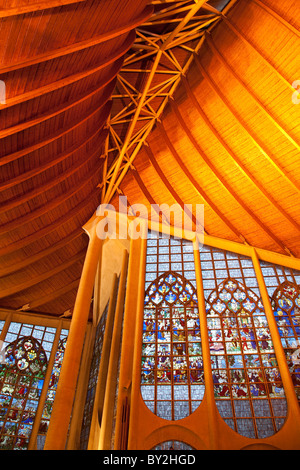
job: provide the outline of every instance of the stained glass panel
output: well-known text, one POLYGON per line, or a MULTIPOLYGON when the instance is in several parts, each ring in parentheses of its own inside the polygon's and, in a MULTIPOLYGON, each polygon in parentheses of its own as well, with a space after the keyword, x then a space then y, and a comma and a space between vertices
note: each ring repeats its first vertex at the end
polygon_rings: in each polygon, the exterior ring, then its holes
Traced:
POLYGON ((148 238, 148 253, 146 268, 146 289, 145 296, 142 353, 141 389, 143 398, 148 408, 159 417, 169 420, 178 420, 190 415, 201 403, 204 393, 204 380, 199 319, 197 302, 195 273, 193 259, 193 247, 191 242, 160 237, 148 238), (184 262, 184 257, 188 255, 188 263, 184 262))
POLYGON ((300 406, 300 286, 300 272, 282 266, 274 265, 261 261, 260 263, 271 302, 278 329, 295 390, 300 406))
POLYGON ((272 435, 279 430, 285 420, 287 409, 283 386, 267 321, 262 304, 254 270, 251 259, 235 254, 207 247, 203 247, 200 254, 203 273, 203 279, 207 310, 207 318, 214 388, 216 403, 221 415, 229 426, 241 435, 252 438, 264 438, 272 435))

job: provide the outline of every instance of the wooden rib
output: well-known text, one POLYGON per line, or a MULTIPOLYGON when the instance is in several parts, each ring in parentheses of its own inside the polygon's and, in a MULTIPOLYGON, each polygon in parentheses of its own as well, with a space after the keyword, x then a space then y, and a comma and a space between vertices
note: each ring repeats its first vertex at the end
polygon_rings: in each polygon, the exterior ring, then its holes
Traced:
POLYGON ((244 242, 247 240, 245 238, 234 226, 218 209, 211 199, 207 196, 193 176, 189 171, 182 161, 175 149, 168 136, 161 122, 157 122, 157 126, 169 149, 173 157, 180 167, 190 183, 199 194, 204 200, 218 216, 227 227, 240 239, 244 242))
POLYGON ((23 282, 5 289, 0 290, 0 299, 2 299, 23 291, 44 281, 66 269, 79 261, 84 258, 86 254, 86 250, 82 250, 82 251, 73 256, 67 261, 54 268, 45 271, 44 273, 40 274, 34 278, 30 278, 23 282))
POLYGON ((29 212, 24 215, 13 220, 7 223, 0 226, 0 234, 7 233, 18 228, 18 227, 30 222, 35 219, 63 204, 77 193, 80 193, 81 189, 88 184, 94 178, 97 171, 101 169, 102 161, 101 164, 91 169, 83 178, 80 184, 77 183, 76 187, 71 187, 68 192, 66 192, 55 198, 46 204, 42 206, 35 210, 29 212))
POLYGON ((242 118, 242 117, 237 115, 236 111, 235 111, 230 103, 212 78, 207 74, 200 61, 198 55, 195 55, 195 62, 197 66, 199 71, 209 84, 214 91, 223 102, 228 109, 238 122, 244 129, 247 133, 249 137, 255 145, 274 167, 287 181, 295 189, 299 192, 300 186, 284 169, 280 164, 276 162, 272 156, 268 152, 268 150, 263 142, 258 142, 257 136, 256 138, 252 130, 242 118))
POLYGON ((28 309, 32 310, 36 309, 36 308, 51 302, 56 299, 61 297, 75 289, 77 289, 80 281, 80 278, 79 278, 65 286, 60 289, 56 290, 50 294, 44 295, 46 296, 39 297, 35 300, 29 303, 28 309))
POLYGON ((37 64, 54 59, 95 46, 111 39, 115 38, 132 30, 133 29, 150 16, 152 8, 147 7, 142 14, 134 20, 126 25, 107 32, 96 37, 63 47, 53 51, 44 53, 29 59, 24 60, 16 63, 0 66, 0 72, 4 73, 37 64))
POLYGON ((250 89, 247 85, 238 75, 228 63, 222 54, 218 51, 213 42, 211 35, 207 33, 206 38, 206 42, 213 52, 218 58, 225 67, 233 76, 236 80, 241 86, 251 97, 259 108, 263 113, 280 132, 294 145, 296 149, 300 151, 300 145, 294 139, 279 123, 272 114, 267 108, 260 100, 250 89))
POLYGON ((102 109, 103 114, 99 123, 100 129, 104 124, 109 114, 111 107, 112 103, 113 102, 109 101, 100 106, 95 109, 89 115, 84 117, 81 121, 74 123, 76 124, 69 125, 67 129, 57 131, 50 137, 35 144, 13 153, 4 156, 0 158, 0 166, 4 165, 20 158, 42 148, 46 146, 52 142, 61 138, 67 134, 73 131, 91 118, 96 114, 102 109))
POLYGON ((216 168, 207 157, 187 126, 182 117, 177 106, 173 100, 171 100, 173 110, 181 126, 192 144, 198 153, 206 164, 210 169, 219 182, 227 191, 230 195, 240 206, 249 216, 256 224, 260 226, 263 231, 277 244, 277 246, 291 254, 291 252, 277 237, 254 213, 244 202, 232 188, 225 180, 216 168))
POLYGON ((130 47, 134 41, 135 33, 131 31, 122 45, 114 55, 108 57, 95 67, 89 68, 83 72, 79 72, 71 75, 65 78, 61 79, 49 84, 11 98, 7 98, 5 104, 0 105, 0 109, 5 109, 14 105, 22 103, 57 90, 67 86, 83 79, 98 72, 99 71, 108 66, 124 55, 125 53, 130 47))
POLYGON ((2 182, 0 186, 0 191, 5 190, 24 181, 28 180, 49 169, 73 155, 75 151, 79 150, 83 148, 100 132, 99 141, 102 145, 104 139, 107 137, 108 133, 107 129, 102 130, 97 127, 97 130, 80 144, 76 143, 71 147, 67 149, 67 152, 63 152, 60 156, 34 168, 15 177, 11 179, 6 182, 2 182))
POLYGON ((291 81, 290 81, 283 76, 278 70, 275 65, 273 65, 265 55, 239 30, 238 29, 228 18, 224 16, 223 18, 224 22, 234 34, 242 40, 246 45, 251 47, 255 52, 256 54, 260 56, 264 63, 271 71, 277 75, 280 80, 284 81, 285 85, 291 89, 292 91, 292 86, 291 81))
POLYGON ((219 142, 223 146, 226 151, 231 157, 236 165, 249 180, 253 183, 256 188, 284 217, 300 232, 300 226, 277 202, 264 188, 260 183, 251 173, 235 154, 229 146, 224 140, 219 133, 201 107, 190 86, 186 78, 183 76, 183 82, 187 93, 189 97, 193 103, 195 107, 205 122, 219 142))
POLYGON ((76 163, 69 168, 58 176, 56 176, 50 180, 47 180, 47 182, 37 187, 36 186, 30 191, 26 192, 20 196, 0 204, 0 210, 7 211, 19 206, 28 201, 49 190, 50 190, 68 178, 75 173, 76 173, 86 166, 96 155, 100 153, 99 147, 94 151, 89 154, 91 155, 85 155, 84 160, 79 159, 76 163))
POLYGON ((157 213, 161 222, 163 221, 163 216, 169 225, 170 222, 162 212, 158 210, 158 206, 157 204, 144 184, 138 172, 134 169, 130 169, 129 171, 133 176, 137 183, 140 189, 152 207, 157 213))
POLYGON ((108 79, 99 84, 91 91, 87 94, 76 100, 68 104, 64 103, 60 106, 51 111, 49 114, 43 114, 35 118, 26 120, 26 121, 10 127, 0 130, 0 138, 4 138, 22 131, 35 126, 39 124, 57 116, 73 108, 91 98, 104 88, 107 87, 106 93, 102 100, 104 104, 110 97, 112 93, 115 86, 115 78, 118 73, 123 62, 121 58, 116 61, 113 73, 108 79))
POLYGON ((86 0, 50 0, 48 1, 42 1, 38 3, 23 5, 17 7, 13 7, 5 9, 0 9, 0 18, 6 18, 4 17, 23 15, 28 13, 37 12, 49 9, 60 7, 65 5, 81 3, 86 0))
MULTIPOLYGON (((82 201, 77 205, 72 208, 67 214, 62 216, 55 221, 39 230, 17 241, 13 242, 8 245, 4 247, 0 248, 0 256, 10 254, 31 244, 57 230, 66 224, 70 221, 75 217, 79 215, 80 211, 84 209, 90 204, 93 197, 96 197, 94 188, 89 195, 82 201)), ((94 204, 93 209, 94 211, 94 204)))
POLYGON ((258 0, 251 0, 259 6, 266 11, 280 22, 286 27, 299 37, 300 37, 300 32, 292 25, 281 15, 279 14, 274 10, 270 7, 263 3, 262 1, 258 0))
POLYGON ((26 257, 26 258, 7 267, 0 269, 0 277, 4 277, 16 272, 29 266, 51 254, 72 242, 79 237, 83 235, 83 231, 82 228, 79 228, 66 237, 53 244, 49 248, 43 249, 39 252, 37 254, 26 257))
MULTIPOLYGON (((146 142, 144 148, 151 163, 157 173, 159 177, 170 193, 174 199, 186 213, 192 222, 195 229, 197 226, 197 222, 195 217, 193 213, 189 211, 189 210, 185 205, 183 201, 170 183, 161 169, 156 159, 155 158, 148 142, 146 142)), ((203 226, 203 229, 204 233, 209 234, 206 229, 205 231, 203 226)))

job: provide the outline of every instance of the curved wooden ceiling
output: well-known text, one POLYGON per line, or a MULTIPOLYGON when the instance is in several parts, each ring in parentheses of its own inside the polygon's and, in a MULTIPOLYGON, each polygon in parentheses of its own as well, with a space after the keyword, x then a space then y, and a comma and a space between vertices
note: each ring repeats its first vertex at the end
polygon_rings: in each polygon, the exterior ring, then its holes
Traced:
POLYGON ((117 203, 117 193, 127 195, 129 204, 205 204, 205 231, 211 235, 299 257, 300 245, 299 176, 300 106, 292 102, 293 82, 299 78, 300 7, 296 0, 253 0, 233 0, 222 10, 227 1, 195 2, 191 0, 52 0, 45 2, 16 0, 0 3, 1 31, 1 80, 6 84, 6 103, 1 106, 1 150, 0 307, 57 315, 72 312, 88 239, 81 230, 101 201, 117 203), (161 57, 153 71, 158 52, 161 57))

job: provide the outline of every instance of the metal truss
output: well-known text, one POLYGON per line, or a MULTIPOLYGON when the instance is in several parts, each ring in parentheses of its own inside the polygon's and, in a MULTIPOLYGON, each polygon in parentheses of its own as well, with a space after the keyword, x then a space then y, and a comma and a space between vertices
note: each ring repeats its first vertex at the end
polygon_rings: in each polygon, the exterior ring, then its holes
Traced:
POLYGON ((102 189, 101 203, 109 203, 116 191, 120 193, 120 185, 129 168, 133 166, 134 159, 162 114, 169 100, 174 94, 182 78, 187 72, 193 61, 194 55, 198 53, 204 39, 205 32, 222 17, 222 12, 206 3, 206 0, 186 0, 182 1, 168 0, 151 0, 155 10, 151 18, 140 27, 136 29, 136 39, 132 47, 125 57, 123 66, 118 75, 114 93, 112 111, 107 123, 109 131, 105 147, 103 171, 103 180, 99 185, 102 189))

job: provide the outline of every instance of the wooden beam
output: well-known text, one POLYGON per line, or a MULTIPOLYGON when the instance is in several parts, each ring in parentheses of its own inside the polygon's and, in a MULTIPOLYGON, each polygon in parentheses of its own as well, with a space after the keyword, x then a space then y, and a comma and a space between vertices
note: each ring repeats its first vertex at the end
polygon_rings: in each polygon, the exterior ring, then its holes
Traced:
POLYGON ((101 128, 105 123, 110 111, 112 103, 110 100, 99 107, 99 106, 95 109, 93 109, 89 115, 84 117, 80 122, 76 121, 63 130, 60 129, 53 134, 49 137, 34 144, 30 146, 13 153, 5 155, 2 157, 0 157, 0 166, 5 165, 20 158, 48 145, 52 142, 61 138, 79 127, 90 119, 100 111, 101 111, 102 109, 103 113, 99 122, 99 128, 101 128))
POLYGON ((62 153, 56 158, 51 159, 43 164, 37 166, 26 172, 20 174, 11 179, 6 182, 1 183, 0 188, 0 192, 29 179, 32 178, 54 166, 73 155, 77 150, 80 150, 85 147, 100 133, 99 138, 99 144, 102 144, 108 133, 107 129, 102 129, 97 127, 96 131, 95 131, 81 142, 75 142, 67 151, 62 153))
POLYGON ((198 55, 195 55, 195 63, 203 77, 204 77, 220 99, 221 99, 227 108, 237 121, 244 129, 254 144, 267 159, 274 167, 287 181, 291 185, 299 192, 300 184, 294 180, 292 176, 276 161, 273 156, 271 156, 269 151, 266 147, 264 143, 257 138, 250 127, 246 122, 234 109, 219 87, 215 82, 212 77, 208 75, 201 63, 198 55))
POLYGON ((288 21, 280 14, 279 14, 273 9, 269 6, 268 6, 260 0, 251 0, 255 3, 275 18, 296 35, 300 38, 300 32, 288 21))
POLYGON ((244 242, 246 241, 245 237, 242 235, 218 208, 203 190, 194 177, 184 164, 182 160, 179 156, 169 138, 166 132, 162 123, 158 122, 157 125, 162 137, 165 141, 174 159, 178 164, 182 170, 190 184, 194 187, 195 190, 201 197, 210 207, 227 227, 240 239, 244 242))
POLYGON ((65 270, 71 266, 84 258, 86 254, 86 250, 82 250, 82 251, 73 256, 68 260, 53 268, 44 272, 33 278, 31 277, 19 284, 11 286, 5 289, 0 289, 0 299, 2 299, 23 291, 28 289, 40 283, 65 270))
POLYGON ((78 288, 80 280, 80 278, 79 278, 74 281, 59 289, 55 289, 55 291, 49 294, 42 296, 38 297, 37 299, 30 302, 29 305, 29 309, 32 310, 36 309, 36 308, 49 303, 57 299, 78 288))
MULTIPOLYGON (((44 53, 28 59, 0 66, 0 73, 5 73, 22 68, 28 67, 37 64, 54 59, 86 49, 97 45, 126 33, 132 30, 150 16, 152 9, 151 7, 146 7, 146 9, 136 18, 126 25, 120 27, 109 31, 95 37, 66 46, 65 46, 53 51, 48 51, 44 53)), ((86 0, 79 0, 84 1, 86 0)))
POLYGON ((81 3, 87 0, 49 0, 47 1, 40 1, 39 3, 35 3, 29 4, 25 2, 18 2, 19 6, 7 8, 0 8, 0 18, 4 18, 6 17, 13 16, 22 15, 34 12, 41 12, 47 9, 50 9, 72 4, 76 4, 81 3))
POLYGON ((262 184, 255 178, 247 168, 240 160, 237 156, 221 136, 217 130, 203 110, 195 96, 186 78, 184 76, 183 83, 187 93, 193 104, 203 119, 206 124, 219 142, 224 148, 227 153, 233 160, 236 165, 247 178, 252 182, 255 187, 268 201, 275 208, 300 232, 300 226, 277 202, 266 190, 262 184))
POLYGON ((5 109, 14 105, 19 104, 38 97, 67 86, 83 79, 98 72, 108 66, 115 62, 117 59, 121 58, 130 47, 134 40, 135 34, 132 30, 129 34, 124 42, 120 48, 112 55, 107 58, 103 59, 98 65, 77 73, 69 75, 69 76, 51 83, 22 94, 15 96, 11 98, 7 97, 5 104, 0 105, 0 109, 5 109))
POLYGON ((262 222, 260 218, 254 214, 253 210, 249 208, 222 176, 215 166, 211 162, 207 157, 202 149, 192 134, 189 128, 186 124, 181 115, 177 106, 174 101, 171 101, 174 112, 181 126, 192 144, 198 153, 206 164, 210 169, 219 182, 229 194, 240 206, 257 225, 283 250, 291 254, 291 252, 266 225, 262 222))

